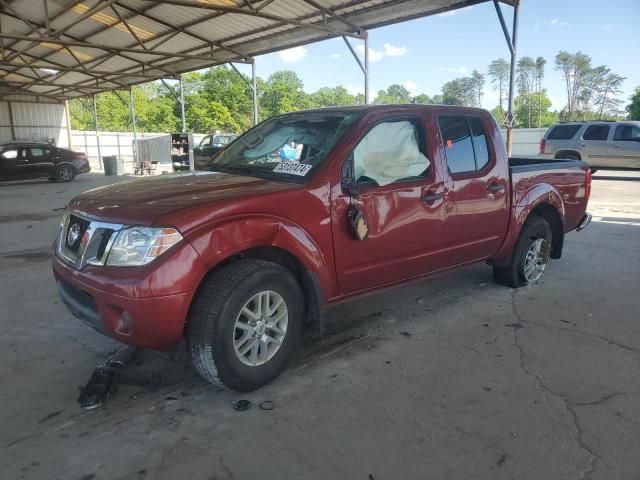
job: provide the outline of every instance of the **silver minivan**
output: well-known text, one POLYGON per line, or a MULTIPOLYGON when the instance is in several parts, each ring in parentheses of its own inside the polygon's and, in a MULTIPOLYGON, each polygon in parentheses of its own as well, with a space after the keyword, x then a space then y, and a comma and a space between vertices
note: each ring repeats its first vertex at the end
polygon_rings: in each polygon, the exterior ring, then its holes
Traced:
POLYGON ((640 121, 625 121, 615 122, 593 121, 567 122, 554 125, 548 129, 540 143, 540 158, 555 159, 561 158, 585 160, 592 170, 599 169, 640 169, 640 121))

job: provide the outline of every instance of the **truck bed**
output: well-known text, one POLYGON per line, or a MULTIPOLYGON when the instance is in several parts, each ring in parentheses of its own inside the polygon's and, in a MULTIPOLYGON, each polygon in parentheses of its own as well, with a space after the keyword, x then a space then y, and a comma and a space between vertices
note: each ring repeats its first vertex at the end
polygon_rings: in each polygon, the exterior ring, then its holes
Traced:
POLYGON ((520 205, 527 205, 529 192, 534 188, 539 192, 547 190, 552 197, 552 192, 556 192, 556 196, 563 207, 564 213, 565 231, 573 230, 584 212, 586 202, 585 198, 586 194, 585 187, 588 168, 587 163, 579 160, 549 160, 534 158, 509 158, 509 171, 513 191, 512 204, 517 210, 520 205))
POLYGON ((508 161, 509 167, 512 173, 520 173, 541 170, 551 170, 564 169, 574 167, 587 167, 587 163, 580 160, 571 160, 555 159, 551 160, 527 157, 509 157, 508 161))

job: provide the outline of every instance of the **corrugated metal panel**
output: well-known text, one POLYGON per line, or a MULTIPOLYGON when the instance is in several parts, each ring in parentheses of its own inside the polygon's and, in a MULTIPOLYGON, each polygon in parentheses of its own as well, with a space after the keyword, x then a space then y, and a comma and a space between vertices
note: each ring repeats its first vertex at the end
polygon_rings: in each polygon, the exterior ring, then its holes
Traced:
POLYGON ((17 140, 46 141, 52 137, 57 145, 67 146, 68 142, 66 132, 66 120, 64 106, 51 104, 35 103, 11 102, 15 135, 13 139, 10 124, 8 102, 0 102, 0 141, 17 140))
MULTIPOLYGON (((86 0, 70 4, 65 0, 48 0, 51 29, 56 32, 63 32, 58 38, 67 40, 79 38, 109 48, 140 49, 138 41, 117 16, 122 16, 138 38, 149 48, 174 27, 176 32, 184 31, 162 43, 161 51, 191 53, 202 44, 202 40, 196 39, 190 32, 208 40, 228 43, 244 56, 253 56, 337 36, 342 33, 375 27, 485 2, 490 0, 315 0, 324 7, 348 19, 346 23, 308 2, 297 0, 274 0, 261 11, 254 9, 261 4, 235 0, 235 7, 247 12, 216 10, 214 1, 202 0, 193 6, 172 4, 153 0, 119 0, 115 5, 116 12, 104 2, 104 9, 93 11, 93 7, 103 4, 100 0, 86 0), (151 14, 155 21, 126 7, 151 14), (316 28, 303 25, 312 22, 316 28)), ((48 59, 71 68, 79 68, 74 55, 89 68, 109 69, 121 75, 125 83, 138 83, 141 79, 128 74, 142 72, 142 65, 125 59, 119 56, 102 64, 94 61, 114 54, 109 49, 70 45, 73 55, 52 40, 36 44, 30 41, 6 39, 5 43, 18 50, 27 49, 27 55, 44 57, 38 62, 44 62, 48 59)), ((211 60, 155 56, 138 52, 130 52, 125 55, 152 63, 170 65, 170 71, 181 73, 193 69, 225 63, 233 59, 227 50, 214 50, 211 60)), ((60 83, 70 84, 72 79, 86 90, 69 89, 53 91, 58 95, 66 97, 81 96, 96 90, 108 90, 114 88, 115 83, 100 81, 96 87, 95 81, 64 74, 60 83)), ((41 25, 45 24, 43 0, 22 0, 10 4, 19 16, 41 25)), ((30 31, 31 27, 5 14, 0 13, 4 32, 23 35, 30 31)), ((14 76, 14 80, 27 84, 25 88, 33 89, 32 80, 12 73, 16 66, 4 66, 0 59, 0 70, 14 76)), ((156 68, 145 66, 143 71, 154 78, 167 74, 156 68)), ((45 30, 41 29, 31 36, 46 36, 45 30)), ((513 4, 517 0, 501 0, 503 4, 513 4)), ((201 52, 208 54, 210 46, 201 52)))

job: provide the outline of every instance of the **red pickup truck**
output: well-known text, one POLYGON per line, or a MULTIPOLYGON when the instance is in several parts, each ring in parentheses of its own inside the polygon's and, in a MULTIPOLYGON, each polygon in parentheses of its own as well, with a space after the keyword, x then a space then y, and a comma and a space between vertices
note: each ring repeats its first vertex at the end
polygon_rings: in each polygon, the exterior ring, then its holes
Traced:
POLYGON ((340 301, 472 263, 486 262, 493 267, 495 281, 514 288, 540 280, 550 258, 561 257, 565 233, 584 228, 592 218, 586 211, 592 179, 586 162, 508 158, 496 121, 485 110, 459 107, 407 105, 345 107, 298 112, 271 118, 247 132, 210 160, 206 172, 184 173, 123 182, 83 193, 68 204, 54 248, 53 269, 61 297, 73 314, 96 329, 126 344, 152 349, 171 350, 184 338, 194 366, 207 381, 238 391, 251 391, 278 376, 293 353, 306 322, 322 322, 322 311, 340 301))

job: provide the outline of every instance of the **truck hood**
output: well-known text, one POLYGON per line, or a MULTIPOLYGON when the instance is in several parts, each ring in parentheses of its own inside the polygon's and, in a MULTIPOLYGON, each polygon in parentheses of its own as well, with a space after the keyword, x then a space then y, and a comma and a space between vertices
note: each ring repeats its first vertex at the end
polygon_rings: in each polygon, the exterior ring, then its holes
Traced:
POLYGON ((69 208, 89 217, 106 222, 143 225, 152 225, 163 216, 186 208, 241 198, 245 198, 297 188, 299 184, 289 184, 251 177, 209 172, 187 172, 189 173, 166 175, 132 180, 90 190, 74 198, 69 204, 69 208))

